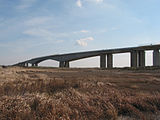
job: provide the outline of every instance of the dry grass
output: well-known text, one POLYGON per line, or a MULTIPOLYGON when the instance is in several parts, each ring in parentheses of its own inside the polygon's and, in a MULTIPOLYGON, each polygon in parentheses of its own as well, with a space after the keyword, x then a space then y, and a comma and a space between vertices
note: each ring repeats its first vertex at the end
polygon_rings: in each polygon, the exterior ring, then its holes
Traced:
MULTIPOLYGON (((103 71, 95 70, 96 72, 100 72, 108 74, 106 77, 104 74, 99 74, 93 75, 94 71, 90 70, 85 70, 82 77, 81 70, 75 70, 67 71, 66 69, 62 70, 58 69, 53 69, 47 70, 39 69, 5 68, 5 70, 0 68, 0 79, 3 79, 0 86, 0 119, 3 120, 61 120, 73 120, 71 119, 80 120, 114 120, 121 119, 120 115, 121 116, 126 116, 131 117, 127 119, 154 120, 160 109, 160 94, 157 90, 151 91, 147 91, 144 89, 142 89, 140 94, 137 85, 132 86, 129 88, 120 86, 121 84, 116 81, 109 80, 114 78, 115 75, 118 80, 120 72, 117 73, 108 71, 103 71), (7 75, 9 71, 11 74, 7 75)), ((125 79, 125 76, 121 76, 121 78, 125 79)), ((124 74, 131 74, 126 72, 124 74)))

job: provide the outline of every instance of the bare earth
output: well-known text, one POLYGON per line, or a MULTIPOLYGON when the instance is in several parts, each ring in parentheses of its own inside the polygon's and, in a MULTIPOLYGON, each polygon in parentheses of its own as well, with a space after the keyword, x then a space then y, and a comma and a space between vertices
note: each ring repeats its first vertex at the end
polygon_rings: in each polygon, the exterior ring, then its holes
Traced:
POLYGON ((91 69, 69 69, 47 68, 30 68, 10 67, 4 68, 0 67, 0 119, 3 120, 68 120, 138 120, 136 119, 145 120, 160 120, 160 107, 160 69, 156 68, 140 69, 141 70, 129 69, 111 69, 113 70, 105 69, 105 70, 93 68, 91 69))

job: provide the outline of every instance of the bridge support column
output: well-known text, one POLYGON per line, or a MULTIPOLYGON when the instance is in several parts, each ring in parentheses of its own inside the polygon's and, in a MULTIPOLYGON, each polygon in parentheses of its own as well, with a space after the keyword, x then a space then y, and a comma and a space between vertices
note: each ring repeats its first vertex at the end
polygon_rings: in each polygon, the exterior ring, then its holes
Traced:
POLYGON ((113 68, 113 54, 107 54, 107 68, 113 68))
POLYGON ((24 67, 25 67, 25 63, 22 63, 21 66, 24 67))
POLYGON ((139 64, 139 67, 145 67, 145 51, 143 50, 138 52, 139 62, 138 60, 139 64))
POLYGON ((159 49, 155 49, 153 52, 153 66, 160 66, 160 56, 159 49))
POLYGON ((35 63, 36 68, 38 65, 38 63, 35 63))
POLYGON ((64 67, 69 68, 69 61, 65 61, 65 63, 64 67))
POLYGON ((106 68, 106 54, 102 54, 101 56, 100 54, 100 68, 106 68))
POLYGON ((137 67, 138 66, 137 62, 138 64, 137 59, 138 58, 137 54, 138 56, 137 51, 132 51, 131 54, 131 67, 137 67))
POLYGON ((62 68, 65 66, 65 62, 61 61, 59 63, 59 67, 62 68))
POLYGON ((38 66, 38 63, 34 63, 33 62, 32 67, 34 67, 38 66))

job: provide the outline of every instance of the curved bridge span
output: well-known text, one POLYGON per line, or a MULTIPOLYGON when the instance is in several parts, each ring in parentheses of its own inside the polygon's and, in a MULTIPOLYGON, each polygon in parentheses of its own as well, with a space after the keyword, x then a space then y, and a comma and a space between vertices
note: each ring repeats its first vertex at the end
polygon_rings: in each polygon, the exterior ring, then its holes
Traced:
POLYGON ((153 50, 153 66, 160 66, 160 55, 159 51, 160 47, 160 44, 156 44, 158 45, 150 45, 134 47, 122 48, 111 49, 101 50, 93 51, 81 52, 65 54, 60 54, 47 56, 35 58, 21 62, 14 65, 17 66, 24 66, 28 67, 29 63, 30 64, 33 66, 38 66, 39 63, 43 61, 51 59, 59 62, 59 67, 64 67, 69 68, 69 64, 72 60, 73 61, 77 60, 91 57, 100 56, 100 68, 106 68, 107 65, 107 68, 112 68, 113 66, 113 54, 124 53, 130 53, 131 61, 131 67, 145 67, 145 51, 149 50, 153 50))

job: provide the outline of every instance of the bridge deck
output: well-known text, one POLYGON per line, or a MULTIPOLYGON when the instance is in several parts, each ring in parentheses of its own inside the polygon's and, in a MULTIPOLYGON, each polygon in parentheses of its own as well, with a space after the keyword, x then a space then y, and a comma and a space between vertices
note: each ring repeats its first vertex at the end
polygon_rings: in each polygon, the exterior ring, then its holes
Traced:
POLYGON ((30 60, 28 60, 17 64, 15 65, 28 63, 34 64, 39 63, 45 60, 50 59, 58 61, 72 61, 76 60, 90 57, 99 56, 103 54, 112 54, 123 53, 135 51, 140 51, 151 50, 160 49, 160 44, 156 44, 158 45, 150 45, 142 46, 134 47, 120 48, 114 49, 98 50, 94 51, 80 52, 65 54, 60 54, 47 56, 35 58, 30 60))

